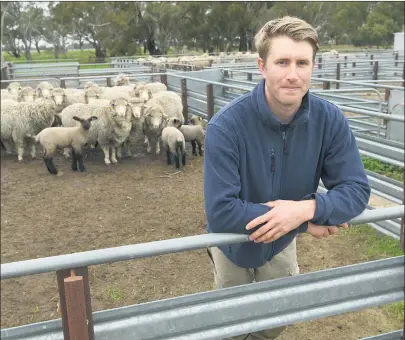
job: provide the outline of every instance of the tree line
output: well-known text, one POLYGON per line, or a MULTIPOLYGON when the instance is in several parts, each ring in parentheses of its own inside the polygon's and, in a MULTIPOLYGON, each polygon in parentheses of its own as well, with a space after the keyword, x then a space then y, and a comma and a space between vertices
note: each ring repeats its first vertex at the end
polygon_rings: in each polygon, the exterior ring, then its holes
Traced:
POLYGON ((31 60, 31 50, 35 48, 40 53, 42 40, 53 46, 55 58, 59 58, 60 54, 65 54, 70 41, 74 42, 75 47, 82 48, 85 44, 93 46, 97 58, 103 59, 107 56, 133 55, 147 52, 152 55, 165 54, 171 49, 181 52, 185 45, 189 49, 198 49, 209 53, 218 52, 254 50, 253 38, 258 29, 267 21, 285 15, 296 16, 305 20, 315 27, 319 35, 321 44, 389 47, 393 42, 393 33, 403 31, 404 23, 404 2, 271 2, 141 2, 48 2, 46 9, 35 2, 1 2, 1 43, 7 52, 18 58, 23 52, 27 60, 31 60))

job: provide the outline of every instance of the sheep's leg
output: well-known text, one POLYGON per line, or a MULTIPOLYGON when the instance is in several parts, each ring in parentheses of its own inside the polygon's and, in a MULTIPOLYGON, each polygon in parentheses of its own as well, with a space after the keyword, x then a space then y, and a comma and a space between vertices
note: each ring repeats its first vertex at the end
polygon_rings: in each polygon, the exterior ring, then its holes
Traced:
POLYGON ((71 151, 72 159, 71 163, 71 167, 73 171, 77 171, 78 170, 77 165, 77 159, 75 150, 72 147, 71 151))
POLYGON ((183 149, 182 154, 182 165, 185 166, 186 164, 186 153, 183 149))
POLYGON ((156 155, 159 155, 160 153, 160 138, 158 137, 156 141, 156 155))
POLYGON ((147 139, 147 152, 150 153, 152 149, 151 143, 147 137, 145 136, 147 139))
POLYGON ((32 144, 31 145, 31 155, 32 159, 35 159, 36 157, 36 147, 34 143, 32 144))
POLYGON ((21 164, 23 161, 24 149, 24 145, 21 141, 21 143, 16 143, 16 145, 18 156, 18 160, 21 164))
POLYGON ((197 156, 196 147, 196 142, 195 140, 191 140, 192 150, 192 154, 196 156, 197 156))
POLYGON ((58 172, 54 165, 53 160, 53 155, 54 153, 52 151, 50 152, 45 151, 44 160, 44 162, 47 168, 49 173, 55 175, 57 175, 58 172))
POLYGON ((12 143, 8 140, 2 140, 4 146, 6 150, 6 152, 9 156, 10 154, 11 156, 13 149, 12 143))
MULTIPOLYGON (((122 144, 116 147, 116 156, 118 159, 122 159, 122 155, 123 143, 122 144)), ((115 154, 115 152, 112 153, 115 154)))
POLYGON ((78 163, 78 165, 80 172, 85 172, 86 170, 84 165, 82 153, 77 151, 76 152, 76 159, 78 163))
POLYGON ((150 144, 149 141, 148 137, 149 136, 145 135, 144 144, 148 146, 150 144))
POLYGON ((197 140, 197 143, 200 157, 201 156, 203 156, 202 145, 201 141, 197 140))
POLYGON ((115 146, 111 146, 111 162, 115 164, 119 163, 118 162, 116 156, 116 148, 115 146))
POLYGON ((180 160, 179 153, 177 152, 174 153, 175 164, 176 168, 180 168, 180 160))
POLYGON ((105 158, 104 159, 105 164, 109 165, 111 164, 110 160, 110 156, 109 153, 110 149, 109 146, 103 146, 102 149, 104 153, 105 158))
POLYGON ((133 156, 132 155, 130 144, 130 140, 128 138, 127 140, 124 144, 124 154, 129 157, 133 156))
POLYGON ((170 165, 171 165, 171 155, 170 148, 168 147, 166 148, 167 164, 170 165))

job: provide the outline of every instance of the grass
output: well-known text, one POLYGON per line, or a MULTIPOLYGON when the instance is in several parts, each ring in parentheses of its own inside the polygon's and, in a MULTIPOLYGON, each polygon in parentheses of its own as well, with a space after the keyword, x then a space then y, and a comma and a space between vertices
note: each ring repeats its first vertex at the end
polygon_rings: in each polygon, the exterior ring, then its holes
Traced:
POLYGON ((123 290, 122 288, 109 286, 107 289, 107 297, 112 300, 115 301, 119 301, 122 299, 123 295, 123 290))
POLYGON ((391 165, 372 158, 365 156, 361 156, 362 158, 365 169, 372 171, 379 174, 384 175, 395 180, 402 182, 404 182, 404 169, 403 169, 398 166, 391 165))
MULTIPOLYGON (((356 237, 361 248, 361 252, 363 255, 362 261, 371 261, 380 259, 401 256, 405 254, 400 245, 400 241, 391 237, 379 233, 374 229, 368 225, 362 224, 345 230, 341 230, 342 235, 349 237, 356 237)), ((397 319, 403 322, 405 309, 404 308, 404 301, 400 301, 395 303, 379 306, 390 318, 397 319)))

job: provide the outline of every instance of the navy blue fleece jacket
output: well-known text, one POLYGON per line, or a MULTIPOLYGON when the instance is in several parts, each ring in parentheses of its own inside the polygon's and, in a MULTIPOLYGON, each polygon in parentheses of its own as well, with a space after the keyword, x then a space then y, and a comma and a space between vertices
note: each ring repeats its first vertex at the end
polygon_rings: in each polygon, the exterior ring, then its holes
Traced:
MULTIPOLYGON (((272 112, 266 101, 264 91, 264 79, 252 91, 234 100, 219 111, 207 125, 205 141, 204 176, 204 196, 208 233, 239 233, 250 234, 258 228, 248 231, 244 228, 250 221, 272 209, 261 204, 279 199, 296 201, 312 198, 316 199, 316 209, 312 222, 319 225, 336 225, 348 221, 364 211, 370 197, 370 189, 354 136, 341 110, 331 103, 313 95, 309 91, 304 97, 301 106, 290 124, 284 126, 272 112), (316 192, 321 178, 328 191, 325 195, 316 192)), ((298 233, 306 231, 307 222, 270 244, 248 242, 219 247, 232 262, 241 267, 254 268, 261 266, 286 247, 298 233)))

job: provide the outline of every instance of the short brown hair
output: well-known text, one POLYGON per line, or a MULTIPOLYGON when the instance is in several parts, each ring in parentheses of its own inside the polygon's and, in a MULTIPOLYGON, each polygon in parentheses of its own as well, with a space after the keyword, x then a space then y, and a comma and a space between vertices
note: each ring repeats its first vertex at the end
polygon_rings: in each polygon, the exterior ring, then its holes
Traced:
POLYGON ((316 53, 319 49, 319 42, 316 30, 304 20, 294 17, 288 16, 287 16, 269 21, 259 30, 255 36, 255 46, 258 53, 265 63, 270 49, 271 39, 280 36, 286 36, 296 41, 306 41, 310 43, 313 49, 313 60, 315 60, 316 53))

